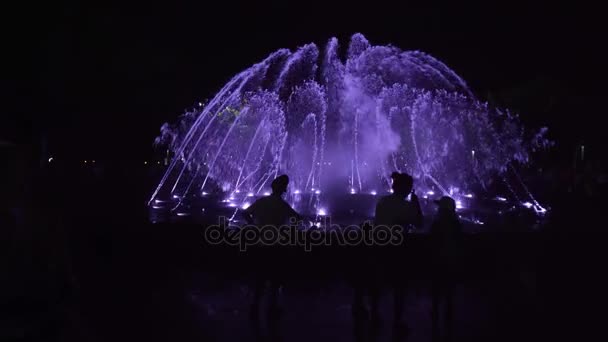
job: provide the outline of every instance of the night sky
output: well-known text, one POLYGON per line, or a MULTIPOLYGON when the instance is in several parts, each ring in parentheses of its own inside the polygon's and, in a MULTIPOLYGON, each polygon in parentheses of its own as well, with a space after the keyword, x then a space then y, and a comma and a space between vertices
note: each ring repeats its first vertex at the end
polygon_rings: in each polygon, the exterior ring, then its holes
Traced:
POLYGON ((488 99, 489 94, 508 94, 499 98, 521 113, 524 122, 533 126, 549 125, 554 138, 572 141, 598 138, 603 130, 596 122, 605 111, 600 102, 604 95, 603 58, 600 53, 605 43, 601 11, 578 2, 569 4, 539 3, 535 5, 488 1, 475 4, 452 1, 447 5, 431 4, 425 1, 384 3, 378 0, 356 5, 352 1, 339 4, 287 1, 271 4, 225 1, 210 5, 205 0, 186 5, 168 1, 165 5, 99 2, 95 4, 73 1, 39 5, 27 2, 2 11, 3 61, 0 88, 2 94, 0 138, 25 143, 39 142, 42 135, 47 136, 50 152, 62 158, 112 160, 143 160, 153 155, 152 143, 163 122, 172 121, 190 105, 210 97, 232 76, 279 48, 295 48, 311 41, 323 46, 330 37, 338 36, 344 49, 351 34, 361 32, 374 44, 393 44, 403 49, 424 51, 440 59, 462 76, 481 99, 488 99))

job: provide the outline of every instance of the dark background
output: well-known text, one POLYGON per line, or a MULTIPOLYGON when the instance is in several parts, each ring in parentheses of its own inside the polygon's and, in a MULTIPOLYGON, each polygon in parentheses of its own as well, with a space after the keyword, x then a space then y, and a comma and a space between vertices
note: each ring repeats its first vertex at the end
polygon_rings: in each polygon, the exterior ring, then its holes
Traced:
MULTIPOLYGON (((275 3, 240 2, 149 3, 60 1, 44 4, 24 2, 3 8, 2 15, 1 112, 0 139, 38 146, 44 140, 49 154, 61 159, 142 160, 153 157, 152 143, 163 122, 176 120, 186 107, 211 96, 235 73, 248 67, 278 48, 295 48, 311 41, 322 47, 330 37, 337 36, 345 49, 351 33, 361 32, 374 44, 393 44, 405 50, 415 49, 427 52, 443 61, 465 79, 479 97, 513 109, 521 114, 523 121, 532 127, 549 126, 552 138, 564 149, 584 140, 597 145, 603 132, 599 119, 605 110, 600 101, 605 87, 602 52, 605 39, 602 29, 605 15, 596 6, 581 2, 539 2, 521 3, 502 1, 433 3, 425 1, 405 2, 331 2, 287 1, 275 3)), ((592 154, 595 147, 589 146, 586 153, 592 154)))

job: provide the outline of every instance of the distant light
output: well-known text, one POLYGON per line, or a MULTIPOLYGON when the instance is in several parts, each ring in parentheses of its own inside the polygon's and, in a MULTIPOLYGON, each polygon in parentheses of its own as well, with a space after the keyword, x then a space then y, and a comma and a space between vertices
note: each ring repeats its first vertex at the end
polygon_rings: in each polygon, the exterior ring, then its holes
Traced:
POLYGON ((475 156, 475 150, 472 150, 471 152, 473 159, 475 156))
POLYGON ((507 199, 503 197, 497 196, 495 199, 502 202, 506 202, 507 200, 507 199))
POLYGON ((231 207, 235 207, 238 206, 234 203, 229 203, 228 206, 231 207))
POLYGON ((201 106, 203 105, 202 102, 199 102, 198 105, 201 106))
POLYGON ((164 207, 162 206, 157 206, 153 205, 152 208, 155 209, 164 209, 164 207))
POLYGON ((270 194, 270 192, 264 192, 264 194, 263 192, 264 196, 269 196, 270 194))
POLYGON ((434 191, 430 190, 426 192, 428 193, 427 194, 431 196, 435 195, 434 191))
POLYGON ((465 197, 469 198, 473 198, 473 194, 468 193, 470 194, 465 194, 465 197))
POLYGON ((240 193, 240 190, 238 189, 234 191, 236 192, 234 193, 240 193))
POLYGON ((188 216, 191 214, 189 213, 183 212, 179 212, 178 211, 177 216, 188 216))
POLYGON ((229 199, 231 201, 233 201, 235 198, 232 196, 230 196, 229 199))
POLYGON ((95 160, 92 160, 92 163, 95 163, 95 160))
POLYGON ((243 210, 247 209, 250 205, 250 203, 249 202, 245 202, 241 207, 243 210))
POLYGON ((160 161, 157 161, 157 164, 160 165, 160 161))
POLYGON ((535 205, 534 204, 534 209, 536 213, 541 214, 543 214, 547 212, 547 209, 543 208, 537 201, 535 205))
POLYGON ((87 162, 87 160, 84 160, 85 165, 87 162))
POLYGON ((456 203, 456 208, 458 209, 462 209, 464 208, 462 202, 459 200, 458 200, 454 203, 456 203))
POLYGON ((315 193, 315 194, 319 194, 322 192, 320 190, 316 190, 315 193))
POLYGON ((389 191, 391 194, 395 192, 394 191, 393 189, 389 189, 389 191))
POLYGON ((314 192, 315 190, 314 186, 312 189, 311 187, 311 191, 314 192))
POLYGON ((296 194, 300 194, 300 190, 295 190, 294 193, 296 194))
POLYGON ((356 193, 354 188, 351 188, 350 191, 351 194, 355 194, 356 193))
POLYGON ((523 202, 522 205, 529 209, 533 207, 533 204, 530 202, 523 202))
POLYGON ((424 200, 425 199, 428 199, 428 196, 427 195, 423 195, 424 200))
POLYGON ((374 190, 373 189, 370 193, 370 194, 375 196, 376 194, 377 196, 377 192, 374 190))
POLYGON ((318 208, 317 215, 322 216, 326 216, 327 214, 325 209, 324 208, 320 208, 319 210, 318 208))
POLYGON ((180 197, 178 195, 174 195, 172 196, 174 199, 178 199, 180 197))
POLYGON ((147 161, 144 161, 144 165, 147 165, 147 161))
POLYGON ((250 192, 246 195, 249 197, 253 197, 254 196, 253 192, 250 192))
POLYGON ((314 224, 317 228, 320 228, 321 227, 321 223, 319 222, 318 222, 314 224))
POLYGON ((479 220, 476 219, 475 218, 474 223, 480 225, 484 225, 484 222, 483 222, 479 220))
POLYGON ((50 157, 48 160, 49 163, 53 161, 53 157, 50 157))
POLYGON ((208 195, 208 193, 204 191, 202 193, 203 197, 204 196, 208 195))

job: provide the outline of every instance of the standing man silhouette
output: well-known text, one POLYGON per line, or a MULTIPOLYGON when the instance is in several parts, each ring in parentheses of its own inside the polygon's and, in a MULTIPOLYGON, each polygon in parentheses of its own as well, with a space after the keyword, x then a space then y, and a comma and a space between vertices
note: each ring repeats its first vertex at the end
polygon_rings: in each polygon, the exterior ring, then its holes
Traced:
MULTIPOLYGON (((377 204, 375 214, 375 226, 385 226, 391 228, 397 226, 401 227, 401 231, 404 235, 411 227, 420 227, 423 221, 423 217, 417 195, 413 192, 413 179, 409 174, 394 172, 391 174, 393 194, 382 197, 377 204), (410 202, 405 198, 410 194, 410 202)), ((400 270, 404 267, 403 252, 400 248, 396 256, 388 260, 376 260, 375 269, 379 269, 379 267, 388 263, 390 275, 389 276, 393 282, 395 293, 394 298, 395 322, 399 323, 403 313, 403 309, 405 293, 405 277, 400 270)), ((378 276, 376 275, 373 285, 370 290, 372 314, 372 319, 379 320, 378 306, 379 296, 378 276)))
MULTIPOLYGON (((257 200, 243 212, 244 217, 248 224, 256 226, 258 230, 264 227, 279 230, 280 227, 288 223, 292 217, 298 222, 302 217, 281 197, 287 190, 289 179, 287 175, 281 175, 271 182, 272 194, 257 200)), ((268 309, 268 315, 272 318, 278 318, 281 312, 278 306, 278 292, 281 285, 280 276, 278 276, 279 271, 276 266, 276 259, 271 257, 276 253, 265 254, 270 257, 259 260, 258 271, 256 277, 254 295, 254 301, 251 308, 251 312, 252 318, 257 318, 262 295, 264 291, 266 282, 268 282, 270 287, 270 297, 268 309)), ((269 246, 271 250, 276 251, 276 246, 269 246)))

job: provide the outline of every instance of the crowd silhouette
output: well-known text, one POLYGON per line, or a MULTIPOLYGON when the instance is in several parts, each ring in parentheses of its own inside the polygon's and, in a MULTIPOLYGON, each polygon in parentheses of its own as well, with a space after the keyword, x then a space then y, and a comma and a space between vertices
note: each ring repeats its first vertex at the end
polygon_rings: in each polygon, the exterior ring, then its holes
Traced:
MULTIPOLYGON (((408 289, 409 271, 412 261, 407 252, 406 239, 402 239, 403 243, 391 252, 385 251, 375 246, 366 246, 358 259, 358 275, 352 278, 354 298, 351 308, 354 322, 356 328, 369 323, 371 336, 380 328, 383 320, 379 308, 380 297, 383 292, 383 285, 387 284, 393 289, 394 329, 396 336, 406 336, 410 328, 404 320, 404 304, 408 289)), ((453 308, 453 290, 455 274, 458 270, 459 252, 462 230, 456 211, 455 201, 447 195, 435 201, 437 205, 437 214, 431 226, 432 256, 432 311, 429 315, 432 321, 432 336, 434 341, 451 339, 453 308), (442 310, 444 319, 440 319, 442 310)), ((422 228, 424 219, 419 201, 414 189, 414 180, 408 173, 392 172, 392 193, 380 198, 376 206, 374 224, 370 226, 362 225, 361 229, 374 229, 379 226, 390 227, 399 227, 405 238, 411 230, 422 228)), ((281 175, 272 181, 272 194, 257 200, 242 213, 246 222, 257 227, 268 226, 278 227, 303 218, 281 197, 287 190, 289 182, 288 175, 281 175)), ((269 302, 265 306, 268 319, 276 324, 283 310, 278 304, 279 290, 283 284, 276 261, 280 254, 270 252, 260 259, 253 286, 254 291, 250 314, 252 319, 258 321, 263 293, 268 292, 269 302)), ((361 331, 356 331, 354 335, 359 335, 361 331)))

